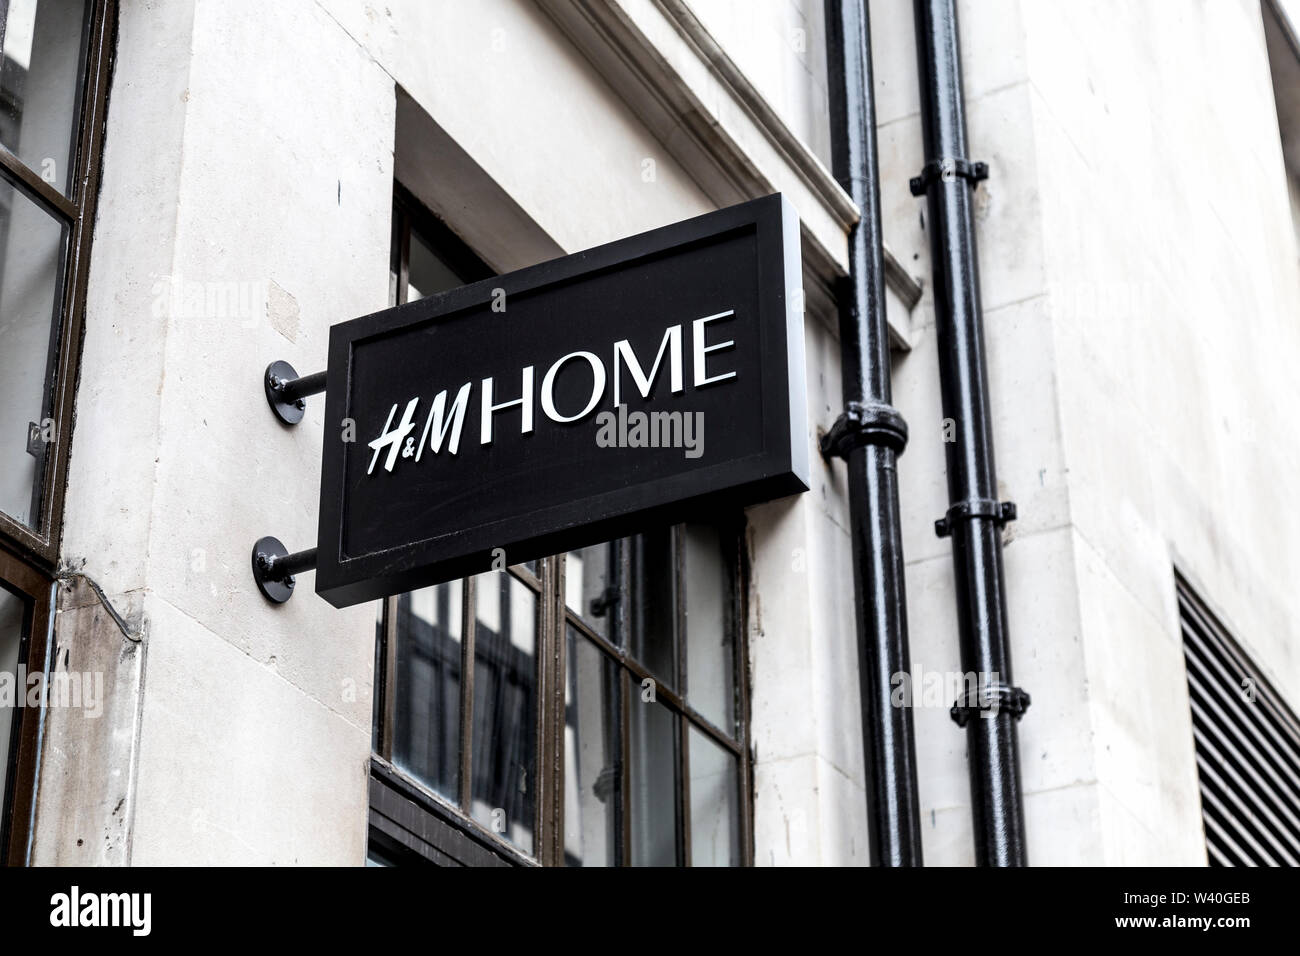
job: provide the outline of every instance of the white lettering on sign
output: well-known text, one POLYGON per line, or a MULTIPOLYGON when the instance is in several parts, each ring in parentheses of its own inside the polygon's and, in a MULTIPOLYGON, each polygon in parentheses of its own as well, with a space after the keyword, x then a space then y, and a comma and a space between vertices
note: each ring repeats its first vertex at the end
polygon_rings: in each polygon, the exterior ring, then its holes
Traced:
POLYGON ((615 407, 621 405, 620 386, 620 360, 625 364, 643 398, 647 398, 666 351, 671 347, 669 355, 670 365, 670 387, 674 394, 683 391, 681 325, 668 327, 648 376, 644 371, 626 338, 615 343, 613 376, 614 380, 613 403, 615 407))
POLYGON ((604 393, 606 378, 605 368, 599 357, 590 352, 581 351, 571 353, 559 359, 549 369, 543 379, 541 394, 541 402, 544 413, 553 421, 567 423, 579 420, 594 410, 604 393), (593 374, 593 387, 589 401, 576 415, 563 416, 556 410, 553 393, 554 381, 557 374, 567 361, 575 358, 583 358, 589 363, 593 374))
MULTIPOLYGON (((627 338, 616 341, 613 346, 611 374, 598 354, 588 351, 572 351, 555 360, 542 375, 540 393, 535 390, 536 366, 526 366, 519 371, 519 397, 501 400, 500 392, 505 392, 495 376, 480 380, 480 445, 492 444, 497 413, 518 407, 520 411, 520 434, 530 434, 534 429, 536 402, 547 420, 560 424, 572 424, 590 415, 610 391, 612 408, 621 408, 624 371, 643 400, 648 398, 666 363, 669 392, 679 394, 685 389, 684 325, 667 326, 648 373, 627 338), (591 389, 581 409, 560 411, 555 402, 555 382, 563 369, 585 365, 590 369, 591 389)), ((470 404, 473 382, 462 383, 448 409, 448 388, 438 392, 431 403, 418 443, 412 435, 420 397, 410 398, 396 427, 392 427, 400 402, 392 405, 381 434, 367 445, 374 451, 366 474, 373 474, 381 452, 387 450, 382 469, 391 473, 399 458, 421 461, 427 448, 434 456, 443 452, 458 455, 466 410, 470 404)), ((716 357, 712 375, 706 365, 710 354, 735 347, 735 340, 708 342, 708 325, 734 316, 734 309, 693 320, 690 330, 692 349, 692 383, 697 389, 737 378, 737 371, 718 369, 721 357, 716 357)))
POLYGON ((694 383, 697 388, 735 377, 735 371, 709 377, 706 372, 706 357, 708 353, 734 346, 734 340, 709 345, 705 344, 705 324, 733 315, 734 311, 724 312, 696 320, 693 324, 694 366, 694 383))
POLYGON ((534 366, 527 366, 522 371, 522 394, 519 399, 493 404, 494 379, 490 377, 482 379, 481 445, 491 444, 492 440, 492 416, 497 411, 518 405, 522 408, 521 434, 531 433, 533 429, 533 401, 532 397, 534 376, 534 366))
POLYGON ((385 471, 391 472, 401 448, 401 442, 414 427, 413 416, 419 397, 410 399, 407 405, 400 426, 395 430, 389 430, 398 405, 393 405, 381 435, 367 444, 375 451, 366 474, 372 473, 382 448, 388 445, 389 451, 384 466, 385 471))
POLYGON ((444 412, 447 393, 445 388, 436 397, 426 422, 415 456, 415 461, 419 462, 432 427, 434 437, 430 446, 435 454, 440 452, 450 426, 452 433, 448 448, 449 452, 454 455, 458 453, 463 422, 472 384, 467 382, 461 387, 453 404, 450 421, 444 418, 444 412))

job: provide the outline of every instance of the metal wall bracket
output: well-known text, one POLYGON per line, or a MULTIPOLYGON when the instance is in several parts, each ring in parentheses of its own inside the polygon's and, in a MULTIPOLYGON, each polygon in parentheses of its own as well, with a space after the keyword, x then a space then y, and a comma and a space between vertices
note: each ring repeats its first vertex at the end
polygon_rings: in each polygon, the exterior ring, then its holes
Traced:
POLYGON ((989 711, 996 713, 1006 710, 1018 721, 1031 704, 1030 695, 1021 688, 997 683, 970 692, 956 702, 950 709, 950 716, 960 727, 964 727, 974 715, 989 711))
POLYGON ((1000 502, 990 499, 973 499, 953 504, 944 517, 935 521, 935 531, 937 536, 941 538, 951 535, 956 520, 979 518, 990 518, 1000 526, 1017 518, 1017 507, 1012 501, 1000 502))
POLYGON ((599 595, 591 599, 589 606, 590 613, 594 617, 602 617, 619 602, 621 595, 617 588, 608 587, 599 595))
POLYGON ((306 405, 305 398, 324 391, 326 387, 326 371, 300 376, 288 362, 276 361, 268 365, 264 374, 264 392, 272 411, 281 422, 288 425, 295 425, 304 417, 306 405))
POLYGON ((253 546, 251 558, 253 577, 260 591, 267 600, 277 604, 285 603, 292 596, 296 582, 295 575, 315 568, 317 563, 317 549, 313 548, 299 552, 289 553, 283 544, 275 537, 267 536, 259 539, 253 546))
POLYGON ((923 196, 933 181, 952 182, 959 178, 965 179, 972 187, 989 176, 989 169, 987 163, 980 161, 974 162, 959 158, 944 158, 927 162, 923 167, 920 175, 909 180, 910 191, 913 196, 923 196))
POLYGON ((849 453, 855 448, 870 444, 885 445, 901 455, 908 441, 908 428, 901 414, 893 406, 879 402, 850 402, 845 412, 838 417, 831 429, 822 436, 819 446, 823 458, 835 456, 847 460, 849 453))

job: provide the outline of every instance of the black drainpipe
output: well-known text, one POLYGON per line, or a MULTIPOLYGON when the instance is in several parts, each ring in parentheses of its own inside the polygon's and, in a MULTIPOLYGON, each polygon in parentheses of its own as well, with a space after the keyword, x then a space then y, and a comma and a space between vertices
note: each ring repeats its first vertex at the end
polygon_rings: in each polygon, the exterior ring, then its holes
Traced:
POLYGON ((889 338, 886 317, 874 103, 867 16, 862 0, 826 0, 828 74, 834 175, 861 210, 861 220, 849 233, 850 276, 838 290, 844 411, 821 442, 822 454, 843 457, 848 465, 856 618, 871 863, 888 866, 921 866, 922 858, 911 706, 892 706, 893 674, 910 673, 896 459, 907 442, 907 425, 891 403, 889 338))
POLYGON ((1014 504, 998 501, 971 197, 976 182, 987 177, 987 166, 968 161, 955 0, 914 0, 926 164, 911 184, 913 195, 927 194, 932 256, 933 288, 943 410, 955 433, 946 446, 950 509, 936 524, 937 534, 952 537, 962 665, 967 674, 977 675, 978 687, 952 707, 953 720, 966 728, 977 862, 981 865, 1022 866, 1026 861, 1016 722, 1029 704, 1029 697, 1012 683, 1002 558, 1001 526, 1016 516, 1014 504))

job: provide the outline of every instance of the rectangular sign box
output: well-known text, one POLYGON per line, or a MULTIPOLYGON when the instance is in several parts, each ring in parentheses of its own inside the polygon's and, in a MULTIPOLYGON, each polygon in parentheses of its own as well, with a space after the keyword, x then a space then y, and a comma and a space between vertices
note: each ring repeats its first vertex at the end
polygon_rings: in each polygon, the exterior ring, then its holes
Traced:
POLYGON ((790 203, 773 195, 336 325, 330 333, 316 590, 339 608, 491 569, 494 553, 512 565, 633 533, 655 522, 677 522, 807 490, 809 470, 805 388, 799 222, 790 203))

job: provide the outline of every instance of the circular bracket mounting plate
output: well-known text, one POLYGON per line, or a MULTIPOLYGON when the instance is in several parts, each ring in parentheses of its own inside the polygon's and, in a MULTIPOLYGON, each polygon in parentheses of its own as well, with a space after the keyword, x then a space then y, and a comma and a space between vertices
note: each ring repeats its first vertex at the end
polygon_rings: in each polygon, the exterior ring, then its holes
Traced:
POLYGON ((266 369, 264 376, 264 389, 269 406, 278 419, 286 425, 297 425, 305 416, 305 403, 302 399, 291 401, 285 399, 277 388, 277 383, 291 381, 299 377, 297 372, 289 363, 282 361, 273 361, 266 369))
POLYGON ((259 538, 252 549, 251 562, 254 580, 263 596, 268 600, 277 604, 285 603, 293 594, 295 583, 293 575, 279 580, 268 577, 268 564, 273 559, 282 559, 288 555, 288 551, 279 539, 272 536, 259 538))

